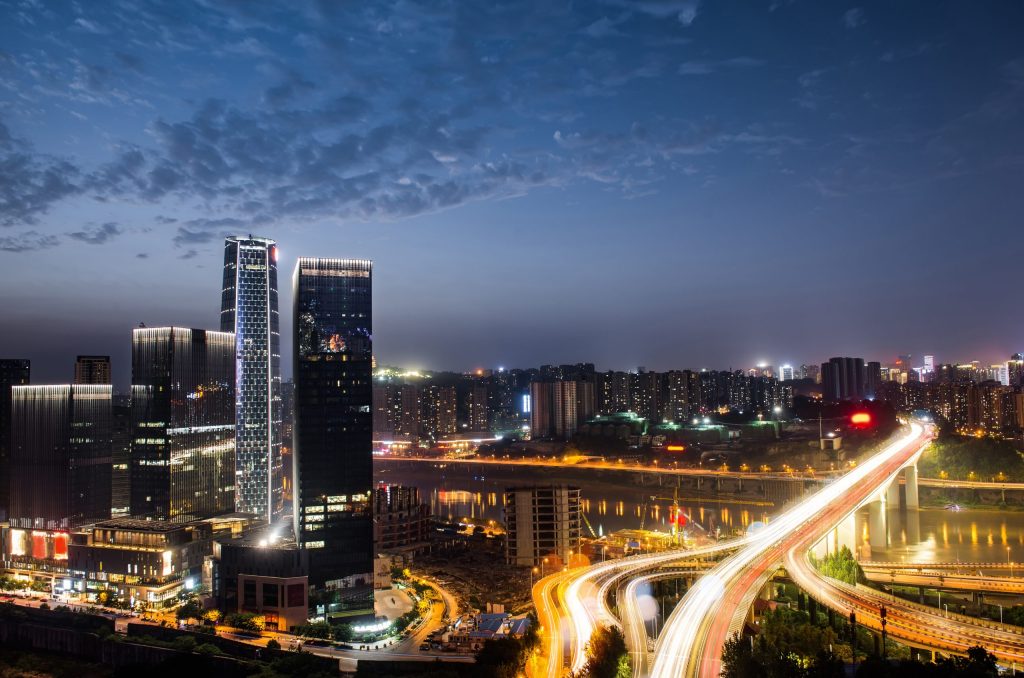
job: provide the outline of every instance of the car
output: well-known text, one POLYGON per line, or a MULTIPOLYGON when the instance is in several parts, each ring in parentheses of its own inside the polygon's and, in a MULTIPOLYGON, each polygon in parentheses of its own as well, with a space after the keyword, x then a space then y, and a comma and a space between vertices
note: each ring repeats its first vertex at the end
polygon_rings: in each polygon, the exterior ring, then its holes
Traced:
POLYGON ((429 651, 431 646, 427 643, 422 643, 419 647, 420 652, 421 651, 429 651))

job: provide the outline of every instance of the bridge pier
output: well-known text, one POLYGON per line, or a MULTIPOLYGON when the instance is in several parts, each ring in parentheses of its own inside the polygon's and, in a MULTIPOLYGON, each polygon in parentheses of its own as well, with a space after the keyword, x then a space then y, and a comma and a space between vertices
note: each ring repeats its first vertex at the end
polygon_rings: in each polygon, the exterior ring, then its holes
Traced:
POLYGON ((896 509, 900 507, 900 488, 899 479, 897 476, 886 489, 885 496, 886 509, 896 509))
POLYGON ((858 550, 857 545, 856 518, 856 513, 852 513, 838 525, 834 531, 834 547, 837 553, 843 546, 847 546, 856 559, 858 550))
POLYGON ((872 550, 877 549, 885 549, 887 545, 886 512, 885 503, 880 499, 876 499, 868 504, 868 519, 869 543, 872 550))
POLYGON ((919 509, 918 473, 916 464, 904 469, 905 491, 905 506, 909 509, 919 509))

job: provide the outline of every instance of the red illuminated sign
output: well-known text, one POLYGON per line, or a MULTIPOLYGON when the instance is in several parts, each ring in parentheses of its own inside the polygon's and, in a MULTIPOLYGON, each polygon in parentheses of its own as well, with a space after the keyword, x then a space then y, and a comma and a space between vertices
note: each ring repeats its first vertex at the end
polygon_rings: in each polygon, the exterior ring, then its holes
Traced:
POLYGON ((851 417, 851 423, 856 425, 860 425, 862 426, 870 424, 872 420, 870 414, 866 412, 856 412, 851 417))

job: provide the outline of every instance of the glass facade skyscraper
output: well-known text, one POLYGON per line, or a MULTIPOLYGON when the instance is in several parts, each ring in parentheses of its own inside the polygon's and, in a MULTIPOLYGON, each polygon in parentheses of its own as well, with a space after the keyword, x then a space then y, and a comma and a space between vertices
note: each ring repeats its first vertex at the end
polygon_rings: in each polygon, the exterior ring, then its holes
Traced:
POLYGON ((281 454, 281 390, 277 272, 277 247, 274 241, 266 238, 238 236, 226 238, 221 313, 221 331, 234 332, 236 365, 235 507, 237 511, 256 514, 270 521, 283 512, 283 488, 281 454))
POLYGON ((54 385, 50 386, 13 386, 11 412, 12 432, 10 522, 13 527, 37 530, 67 530, 88 521, 109 518, 111 509, 111 419, 112 389, 110 385, 54 385))
POLYGON ((235 472, 235 338, 232 333, 168 327, 134 329, 132 346, 132 447, 130 477, 131 514, 183 521, 229 513, 234 510, 235 472))
POLYGON ((299 258, 294 276, 294 342, 295 418, 293 464, 294 470, 294 529, 297 542, 308 557, 311 586, 322 587, 328 584, 339 592, 332 609, 373 611, 373 540, 370 495, 372 484, 372 349, 371 262, 366 260, 299 258))
POLYGON ((10 468, 9 461, 11 437, 11 403, 12 387, 18 385, 28 385, 30 378, 30 361, 26 359, 0 359, 0 520, 5 520, 8 514, 10 487, 10 468))

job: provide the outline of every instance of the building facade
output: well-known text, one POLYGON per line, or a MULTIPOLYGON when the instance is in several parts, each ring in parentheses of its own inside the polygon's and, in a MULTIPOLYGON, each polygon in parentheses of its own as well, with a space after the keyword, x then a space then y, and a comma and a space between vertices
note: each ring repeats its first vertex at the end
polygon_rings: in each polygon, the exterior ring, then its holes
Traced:
POLYGON ((81 355, 76 358, 74 380, 74 384, 96 384, 100 385, 112 383, 111 376, 111 365, 110 356, 81 355))
POLYGON ((157 517, 179 522, 225 514, 234 511, 235 473, 235 339, 232 333, 172 327, 134 329, 132 355, 132 447, 130 477, 131 515, 157 517))
POLYGON ((344 580, 346 584, 337 604, 346 610, 372 610, 373 537, 371 496, 372 484, 372 262, 365 260, 300 258, 294 273, 294 373, 295 387, 294 472, 294 532, 298 546, 307 552, 310 587, 336 588, 331 581, 344 580))
POLYGON ((0 520, 5 520, 8 515, 10 484, 10 474, 9 461, 11 437, 11 404, 12 386, 30 384, 30 361, 26 359, 0 359, 0 520))
POLYGON ((12 441, 9 521, 12 527, 37 530, 68 530, 88 521, 110 518, 111 503, 111 387, 107 385, 57 385, 53 386, 17 386, 12 388, 12 441))
POLYGON ((423 546, 429 540, 430 530, 430 506, 421 500, 418 488, 393 485, 379 485, 374 492, 374 527, 376 548, 380 551, 401 550, 423 546))
POLYGON ((281 444, 281 425, 282 419, 279 322, 277 272, 277 247, 273 239, 250 237, 227 237, 225 247, 221 315, 221 331, 234 333, 236 366, 235 505, 237 511, 258 515, 269 521, 283 512, 281 444))
POLYGON ((571 556, 580 552, 581 524, 580 488, 561 485, 508 488, 505 492, 506 560, 508 564, 520 566, 540 566, 545 557, 554 556, 567 564, 571 556))

